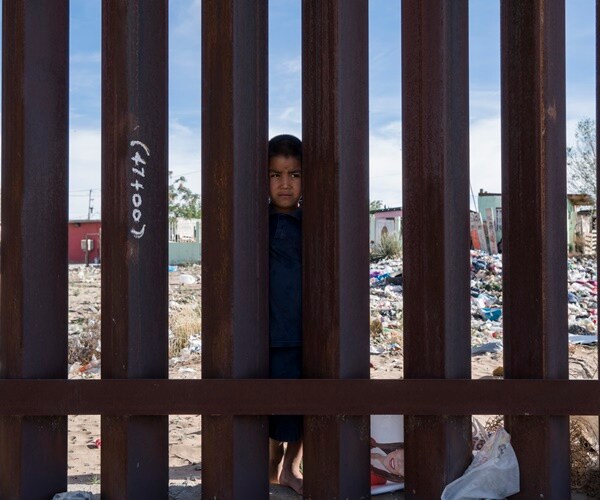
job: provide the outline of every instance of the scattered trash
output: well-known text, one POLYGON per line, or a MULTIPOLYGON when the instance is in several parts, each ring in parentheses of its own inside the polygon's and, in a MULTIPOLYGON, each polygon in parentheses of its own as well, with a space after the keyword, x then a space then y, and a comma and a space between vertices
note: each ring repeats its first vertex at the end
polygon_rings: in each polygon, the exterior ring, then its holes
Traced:
POLYGON ((94 355, 89 363, 84 363, 82 364, 78 362, 73 363, 69 368, 69 378, 78 378, 76 377, 88 378, 94 375, 100 374, 101 368, 101 360, 97 359, 95 355, 94 355))
POLYGON ((386 279, 386 284, 391 285, 397 285, 401 286, 403 283, 403 276, 402 272, 398 272, 391 275, 389 275, 386 279))
POLYGON ((178 266, 174 265, 169 265, 168 268, 168 273, 175 272, 178 270, 178 266))
POLYGON ((53 496, 52 500, 92 500, 92 493, 88 492, 80 491, 72 491, 70 492, 66 492, 58 493, 53 496))
MULTIPOLYGON (((471 342, 473 355, 502 352, 503 331, 502 290, 502 255, 490 255, 477 250, 471 250, 471 342)), ((403 333, 403 268, 401 259, 386 259, 371 264, 370 273, 371 335, 371 354, 378 355, 392 353, 394 346, 402 345, 403 333)), ((588 345, 597 343, 597 295, 596 262, 594 257, 571 257, 567 261, 568 273, 568 331, 570 343, 588 345)))
POLYGON ((599 447, 598 424, 598 418, 587 416, 572 416, 570 419, 571 485, 572 489, 585 495, 585 498, 598 498, 600 494, 599 447))
POLYGON ((493 353, 502 352, 503 348, 502 342, 497 341, 495 342, 491 342, 476 346, 472 347, 471 352, 472 355, 476 355, 488 353, 493 353))
POLYGON ((196 283, 196 278, 193 276, 189 274, 182 274, 179 276, 179 280, 180 284, 187 285, 191 285, 196 283))
POLYGON ((473 461, 462 476, 446 486, 441 496, 441 500, 458 500, 470 498, 475 499, 483 498, 488 499, 503 499, 520 491, 519 484, 519 469, 516 455, 510 441, 510 435, 502 428, 498 428, 485 442, 479 451, 476 451, 473 461))
POLYGON ((588 345, 597 344, 598 340, 597 335, 578 335, 568 334, 569 343, 573 344, 588 345))
POLYGON ((489 320, 494 321, 498 321, 500 318, 502 314, 502 309, 498 308, 481 308, 480 310, 483 318, 489 320))
POLYGON ((89 449, 97 449, 101 448, 101 440, 102 439, 98 438, 97 439, 86 444, 89 449))
POLYGON ((180 368, 179 369, 179 373, 197 373, 197 370, 193 368, 189 367, 182 367, 180 368))

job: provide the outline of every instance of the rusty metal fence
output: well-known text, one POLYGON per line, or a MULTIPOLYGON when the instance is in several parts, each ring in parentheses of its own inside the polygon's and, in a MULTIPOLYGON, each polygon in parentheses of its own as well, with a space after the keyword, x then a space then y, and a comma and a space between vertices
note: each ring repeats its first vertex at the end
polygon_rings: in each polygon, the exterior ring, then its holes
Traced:
POLYGON ((111 499, 167 498, 168 414, 203 414, 203 489, 205 498, 265 498, 268 494, 267 414, 305 414, 305 497, 314 499, 363 498, 369 496, 369 414, 406 414, 406 498, 432 499, 469 464, 471 440, 470 414, 505 414, 521 468, 521 498, 569 498, 569 414, 597 415, 600 411, 600 381, 568 381, 565 228, 565 0, 501 0, 505 381, 470 380, 469 239, 468 0, 403 0, 402 5, 404 274, 405 380, 369 381, 368 200, 368 0, 304 0, 302 6, 304 186, 304 380, 265 380, 268 373, 267 228, 267 0, 203 0, 202 9, 203 379, 167 381, 167 0, 104 0, 102 18, 102 177, 103 181, 102 380, 67 381, 68 0, 3 0, 2 215, 0 343, 0 499, 47 499, 67 486, 67 416, 71 414, 102 414, 102 496, 111 499))

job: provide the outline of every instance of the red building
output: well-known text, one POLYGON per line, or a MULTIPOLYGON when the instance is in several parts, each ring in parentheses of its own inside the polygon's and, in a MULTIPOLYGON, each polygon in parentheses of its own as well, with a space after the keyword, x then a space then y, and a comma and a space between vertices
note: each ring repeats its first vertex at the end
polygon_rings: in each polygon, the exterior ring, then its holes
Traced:
POLYGON ((101 259, 101 220, 74 220, 69 222, 68 227, 68 252, 69 264, 99 263, 101 259))

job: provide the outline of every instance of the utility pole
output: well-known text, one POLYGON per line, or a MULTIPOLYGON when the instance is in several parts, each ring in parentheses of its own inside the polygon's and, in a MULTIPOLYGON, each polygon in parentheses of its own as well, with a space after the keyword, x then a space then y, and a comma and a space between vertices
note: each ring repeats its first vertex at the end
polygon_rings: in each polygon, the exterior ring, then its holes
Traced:
POLYGON ((92 189, 90 189, 89 192, 88 212, 88 221, 89 219, 90 221, 93 210, 92 201, 93 203, 92 194, 92 189))

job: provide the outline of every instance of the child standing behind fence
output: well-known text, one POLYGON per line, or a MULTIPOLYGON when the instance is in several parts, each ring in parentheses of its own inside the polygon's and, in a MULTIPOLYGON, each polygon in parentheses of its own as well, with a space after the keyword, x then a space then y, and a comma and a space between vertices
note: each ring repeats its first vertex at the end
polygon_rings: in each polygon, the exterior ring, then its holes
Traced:
MULTIPOLYGON (((302 143, 299 139, 290 135, 279 135, 269 140, 269 183, 270 205, 269 228, 269 267, 270 271, 269 298, 270 378, 291 379, 301 377, 302 364, 302 213, 299 205, 301 194, 302 143)), ((290 487, 301 495, 303 482, 300 466, 302 458, 302 440, 303 416, 271 416, 269 421, 270 455, 269 481, 290 487)))

